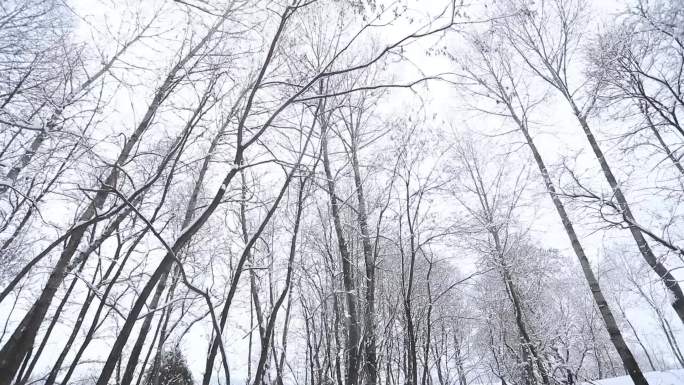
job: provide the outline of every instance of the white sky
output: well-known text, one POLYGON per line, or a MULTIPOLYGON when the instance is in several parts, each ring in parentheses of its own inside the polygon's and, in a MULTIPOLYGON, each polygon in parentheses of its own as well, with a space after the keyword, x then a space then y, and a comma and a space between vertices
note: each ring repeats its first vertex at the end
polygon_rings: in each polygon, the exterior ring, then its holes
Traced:
MULTIPOLYGON (((570 112, 562 103, 553 103, 538 112, 544 115, 544 132, 534 137, 548 166, 557 166, 563 156, 572 157, 581 152, 578 165, 594 178, 601 178, 596 162, 586 148, 586 140, 570 112)), ((498 120, 474 114, 464 109, 462 97, 454 86, 439 82, 430 82, 427 87, 415 88, 424 103, 424 116, 433 117, 428 123, 437 127, 441 126, 446 130, 460 132, 471 132, 492 134, 501 131, 502 127, 498 120)), ((548 198, 537 182, 536 194, 527 198, 536 206, 522 215, 529 221, 536 239, 544 245, 562 250, 569 258, 573 258, 567 239, 548 198)), ((438 74, 455 70, 453 64, 443 56, 426 56, 425 51, 434 45, 452 45, 450 36, 446 42, 427 39, 413 45, 407 52, 410 62, 392 68, 392 75, 398 79, 413 79, 418 75, 417 68, 426 75, 438 74)), ((238 322, 243 325, 249 314, 249 308, 235 306, 231 310, 226 346, 232 353, 231 367, 233 384, 240 384, 240 378, 247 376, 243 357, 246 352, 245 328, 233 328, 238 322)), ((606 245, 621 242, 631 246, 631 241, 624 233, 612 231, 607 234, 598 231, 583 218, 584 214, 576 214, 583 244, 594 262, 598 261, 606 245)), ((126 6, 114 1, 101 3, 88 0, 68 0, 70 4, 81 14, 94 25, 101 26, 101 21, 105 18, 110 26, 115 26, 127 16, 120 14, 126 6)), ((425 14, 433 14, 443 8, 444 0, 417 0, 408 2, 416 21, 412 23, 398 23, 384 32, 382 37, 390 41, 420 24, 425 14)), ((193 332, 185 341, 184 347, 196 381, 200 380, 204 364, 206 344, 209 339, 207 329, 195 328, 193 332)), ((385 100, 380 113, 388 115, 400 114, 409 109, 418 109, 418 98, 408 92, 392 92, 392 97, 385 100)), ((590 2, 597 25, 611 20, 613 14, 623 8, 622 2, 618 0, 598 0, 590 2)), ((652 343, 658 343, 659 334, 652 332, 653 320, 646 314, 633 310, 629 313, 636 321, 640 330, 649 337, 652 343)), ((659 202, 648 201, 650 197, 628 193, 642 210, 658 209, 659 202)), ((143 110, 137 107, 138 116, 129 116, 122 114, 120 124, 130 129, 143 110)), ((69 210, 52 209, 48 216, 56 222, 62 221, 69 210)), ((606 120, 597 120, 592 122, 597 132, 606 132, 611 126, 606 120)), ((58 331, 50 344, 59 347, 70 329, 64 328, 61 338, 58 331)), ((107 345, 98 346, 94 344, 88 352, 107 356, 107 345)), ((140 99, 145 107, 145 95, 122 95, 118 102, 129 104, 127 98, 140 99)), ((473 268, 459 260, 454 262, 463 272, 473 268)), ((149 1, 143 5, 152 8, 163 1, 149 1)), ((527 156, 527 149, 523 147, 520 151, 521 156, 527 156)), ((452 202, 435 202, 448 207, 452 202)), ((475 2, 473 8, 480 6, 482 2, 475 2)), ((533 167, 532 176, 536 178, 536 171, 533 167)), ((156 64, 165 65, 168 61, 156 64)), ((52 354, 46 353, 46 358, 52 354)))

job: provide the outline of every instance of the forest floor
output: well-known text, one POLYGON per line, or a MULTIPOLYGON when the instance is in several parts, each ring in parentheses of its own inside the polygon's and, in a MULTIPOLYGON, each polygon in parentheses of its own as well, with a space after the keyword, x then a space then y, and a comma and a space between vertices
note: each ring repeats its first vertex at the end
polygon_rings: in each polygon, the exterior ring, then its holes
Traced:
MULTIPOLYGON (((676 369, 678 370, 646 372, 645 375, 650 385, 684 385, 684 369, 676 369)), ((584 383, 587 385, 633 385, 633 383, 628 376, 617 377, 584 383)))

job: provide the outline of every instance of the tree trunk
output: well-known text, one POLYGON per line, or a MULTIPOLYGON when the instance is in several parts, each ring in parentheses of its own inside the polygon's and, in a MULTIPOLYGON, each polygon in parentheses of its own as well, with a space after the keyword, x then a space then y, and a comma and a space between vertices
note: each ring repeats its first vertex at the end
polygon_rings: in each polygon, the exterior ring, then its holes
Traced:
POLYGON ((369 385, 376 385, 377 381, 377 359, 374 317, 375 313, 375 263, 373 249, 370 240, 368 225, 366 205, 358 158, 358 141, 356 129, 352 127, 351 134, 351 156, 354 179, 358 204, 357 213, 361 234, 365 266, 366 280, 366 288, 365 292, 366 306, 364 314, 364 341, 365 359, 364 370, 366 377, 366 383, 369 385))
POLYGON ((170 271, 171 265, 169 265, 160 278, 155 292, 149 306, 149 312, 145 317, 138 336, 131 352, 120 383, 122 385, 130 385, 133 379, 137 365, 140 359, 140 355, 148 333, 152 324, 153 319, 159 305, 159 301, 165 289, 168 276, 170 271))
POLYGON ((656 258, 641 231, 634 223, 636 223, 626 198, 623 194, 618 182, 614 175, 585 118, 581 116, 579 109, 575 106, 574 102, 570 100, 574 112, 583 129, 586 136, 594 153, 622 211, 622 213, 628 221, 628 227, 644 259, 651 268, 660 278, 663 283, 673 296, 674 300, 671 304, 683 324, 684 322, 684 294, 678 282, 667 268, 656 258))
POLYGON ((604 295, 591 267, 590 263, 586 255, 563 204, 558 195, 549 173, 537 148, 532 138, 527 130, 527 126, 514 114, 514 118, 526 140, 535 160, 549 195, 558 213, 564 228, 582 268, 583 273, 602 318, 611 340, 619 355, 626 372, 630 375, 635 385, 649 385, 631 351, 625 341, 604 295))
MULTIPOLYGON (((345 385, 356 385, 358 378, 358 362, 360 337, 356 306, 354 295, 356 291, 352 275, 352 262, 343 231, 338 200, 335 191, 335 182, 332 174, 328 152, 327 131, 327 122, 324 117, 320 116, 321 124, 321 144, 323 155, 323 162, 325 173, 327 180, 327 186, 334 226, 341 258, 343 282, 345 292, 347 337, 346 346, 347 361, 345 385)), ((321 113, 324 113, 324 109, 321 109, 321 113)))
MULTIPOLYGON (((304 194, 306 179, 302 179, 299 188, 295 220, 292 237, 291 238, 289 255, 285 282, 285 286, 274 304, 265 329, 261 337, 261 351, 254 378, 253 385, 260 385, 263 381, 265 366, 268 356, 269 345, 272 341, 272 337, 278 313, 285 299, 289 292, 292 278, 294 259, 296 254, 298 235, 303 208, 304 194)), ((274 356, 273 359, 275 360, 278 358, 274 356)))
MULTIPOLYGON (((18 367, 28 351, 33 345, 35 337, 62 279, 72 257, 77 250, 86 230, 86 226, 74 228, 50 276, 46 285, 38 299, 22 320, 12 335, 0 351, 0 385, 7 385, 16 374, 18 367)), ((126 163, 136 145, 151 124, 156 112, 174 87, 178 84, 176 76, 209 40, 218 29, 227 15, 227 10, 225 15, 212 27, 199 43, 192 48, 169 72, 163 83, 158 89, 142 120, 124 145, 102 186, 86 209, 79 217, 79 222, 84 222, 92 219, 103 206, 110 193, 106 187, 116 188, 121 167, 126 163)), ((110 364, 112 371, 114 362, 110 364)))
MULTIPOLYGON (((112 278, 105 288, 99 305, 94 315, 89 328, 67 372, 61 382, 63 384, 68 384, 71 376, 75 370, 85 350, 92 340, 98 325, 100 315, 105 307, 106 301, 110 293, 121 274, 126 263, 131 254, 135 251, 136 246, 141 242, 147 232, 146 229, 135 239, 127 251, 112 278)), ((69 342, 65 345, 61 354, 66 357, 74 341, 70 338, 71 342, 69 342)), ((105 277, 108 277, 110 272, 118 265, 116 259, 109 267, 105 277)), ((87 305, 84 302, 84 307, 87 305)))
POLYGON ((655 126, 648 111, 647 106, 640 106, 643 114, 646 119, 649 128, 652 132, 658 141, 658 142, 665 153, 667 157, 672 163, 681 175, 684 176, 684 167, 673 151, 670 148, 668 144, 667 144, 658 130, 655 126))
POLYGON ((618 302, 618 308, 621 313, 623 318, 626 322, 632 331, 638 343, 642 349, 646 357, 652 372, 656 370, 654 363, 650 354, 639 335, 636 329, 632 323, 628 318, 624 310, 618 302))

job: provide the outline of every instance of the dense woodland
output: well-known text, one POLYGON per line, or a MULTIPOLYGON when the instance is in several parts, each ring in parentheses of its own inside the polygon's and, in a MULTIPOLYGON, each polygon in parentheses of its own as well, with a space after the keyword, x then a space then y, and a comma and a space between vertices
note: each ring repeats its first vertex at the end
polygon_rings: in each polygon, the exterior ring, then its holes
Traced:
POLYGON ((642 373, 684 367, 684 210, 684 3, 679 0, 431 0, 427 1, 335 0, 2 0, 0 10, 0 385, 56 384, 201 385, 568 385, 628 374, 636 385, 649 384, 642 373))

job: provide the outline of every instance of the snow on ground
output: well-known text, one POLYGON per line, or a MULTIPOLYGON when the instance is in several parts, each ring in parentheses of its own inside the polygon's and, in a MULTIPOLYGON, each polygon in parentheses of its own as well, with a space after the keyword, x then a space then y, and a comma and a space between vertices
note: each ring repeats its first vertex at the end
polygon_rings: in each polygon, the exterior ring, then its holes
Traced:
MULTIPOLYGON (((677 369, 679 370, 662 371, 646 372, 645 376, 649 383, 649 385, 684 385, 684 369, 677 369)), ((622 376, 613 378, 600 380, 597 381, 585 382, 584 385, 633 385, 633 383, 629 377, 630 376, 622 376)))

